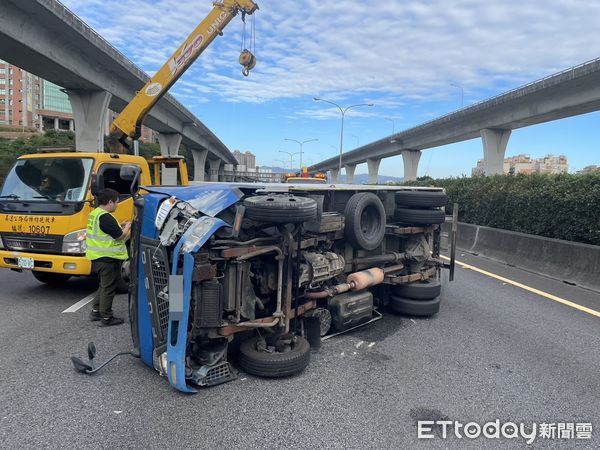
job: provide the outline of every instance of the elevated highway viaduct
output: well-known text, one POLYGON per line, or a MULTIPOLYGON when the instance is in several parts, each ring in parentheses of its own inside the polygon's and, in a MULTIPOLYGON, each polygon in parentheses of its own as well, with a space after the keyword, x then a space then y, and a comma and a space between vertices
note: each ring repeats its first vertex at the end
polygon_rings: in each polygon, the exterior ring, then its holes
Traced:
MULTIPOLYGON (((69 96, 74 116, 77 151, 102 151, 107 108, 120 112, 150 77, 57 0, 3 0, 0 4, 0 58, 64 88, 69 96)), ((179 102, 167 94, 155 106, 145 120, 144 124, 158 132, 162 155, 177 155, 181 143, 190 149, 194 159, 194 180, 204 180, 207 171, 210 180, 217 181, 222 163, 237 164, 230 151, 207 127, 179 102)))
MULTIPOLYGON (((592 61, 579 65, 465 108, 357 148, 342 155, 341 165, 346 169, 347 182, 352 182, 356 165, 367 162, 370 183, 376 183, 381 159, 402 155, 404 166, 404 180, 415 180, 420 157, 423 150, 481 137, 483 144, 485 175, 502 174, 506 147, 512 130, 524 127, 600 110, 600 58, 592 61)), ((333 180, 339 181, 340 160, 338 155, 311 166, 311 170, 331 171, 333 180)))

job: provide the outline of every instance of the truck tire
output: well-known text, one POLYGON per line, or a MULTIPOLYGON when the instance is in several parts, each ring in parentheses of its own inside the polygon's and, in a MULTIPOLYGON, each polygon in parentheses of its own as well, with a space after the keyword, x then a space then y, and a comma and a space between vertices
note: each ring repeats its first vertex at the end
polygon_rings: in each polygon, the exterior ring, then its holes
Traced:
POLYGON ((268 195, 254 196, 246 198, 243 203, 246 208, 245 216, 250 219, 262 222, 281 223, 289 223, 308 222, 316 220, 317 216, 317 202, 313 199, 306 197, 276 194, 270 194, 268 195))
POLYGON ((56 286, 60 285, 64 283, 71 278, 71 275, 65 274, 46 272, 32 270, 32 275, 40 282, 52 286, 56 286))
POLYGON ((413 225, 423 225, 440 224, 445 221, 445 215, 444 211, 437 209, 420 209, 396 208, 394 212, 394 221, 397 223, 401 223, 413 225))
POLYGON ((253 337, 241 343, 240 350, 239 363, 242 369, 247 373, 261 377, 276 378, 290 376, 302 372, 308 365, 310 361, 310 346, 307 340, 297 335, 295 341, 292 345, 291 350, 283 353, 277 352, 270 353, 257 350, 258 337, 253 337))
POLYGON ((396 205, 400 207, 421 208, 442 207, 447 205, 447 196, 445 193, 438 191, 400 191, 395 194, 395 199, 396 205))
POLYGON ((416 300, 432 300, 439 296, 441 292, 441 284, 439 280, 435 279, 430 279, 423 281, 415 282, 408 284, 404 284, 392 285, 390 289, 393 296, 416 300))
POLYGON ((389 305, 390 309, 397 313, 406 315, 422 317, 427 317, 432 316, 439 312, 440 306, 440 299, 438 298, 430 300, 414 300, 393 296, 390 297, 389 305))
POLYGON ((374 194, 369 192, 355 193, 349 200, 345 209, 345 228, 344 230, 346 238, 353 247, 357 249, 368 250, 373 250, 380 246, 385 236, 386 216, 384 207, 380 199, 374 194))

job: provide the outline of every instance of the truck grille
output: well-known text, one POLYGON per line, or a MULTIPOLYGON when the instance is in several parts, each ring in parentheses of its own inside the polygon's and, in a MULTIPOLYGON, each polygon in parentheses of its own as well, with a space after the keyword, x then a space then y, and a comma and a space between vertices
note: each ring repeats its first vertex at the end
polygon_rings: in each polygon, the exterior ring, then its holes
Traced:
POLYGON ((168 271, 166 259, 154 257, 152 261, 152 275, 155 288, 158 320, 163 336, 166 336, 168 326, 169 316, 168 280, 168 271))
POLYGON ((169 268, 167 256, 165 249, 160 245, 159 241, 146 238, 142 236, 141 241, 141 252, 144 275, 144 283, 147 299, 152 317, 152 322, 153 332, 157 346, 166 343, 166 338, 168 329, 169 315, 169 307, 168 286, 169 268))
POLYGON ((207 366, 203 366, 198 370, 194 371, 191 376, 191 381, 199 386, 213 386, 233 380, 237 378, 236 374, 231 369, 229 362, 223 361, 211 367, 207 366))
POLYGON ((35 253, 55 253, 60 254, 62 251, 62 244, 63 236, 57 235, 36 236, 34 235, 10 234, 2 234, 2 239, 6 249, 16 251, 23 251, 35 253))

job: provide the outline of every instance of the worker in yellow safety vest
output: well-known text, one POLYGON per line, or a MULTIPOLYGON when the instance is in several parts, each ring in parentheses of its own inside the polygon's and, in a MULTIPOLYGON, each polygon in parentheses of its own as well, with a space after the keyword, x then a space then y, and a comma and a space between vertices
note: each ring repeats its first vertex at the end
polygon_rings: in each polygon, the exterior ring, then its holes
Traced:
POLYGON ((119 223, 112 213, 117 209, 119 193, 112 189, 107 188, 100 191, 96 197, 99 206, 90 213, 87 224, 86 233, 86 257, 92 261, 92 271, 98 275, 99 285, 89 317, 90 321, 100 321, 101 325, 106 326, 119 325, 123 323, 123 319, 113 316, 112 303, 121 279, 121 264, 129 258, 125 241, 129 238, 131 222, 119 223))

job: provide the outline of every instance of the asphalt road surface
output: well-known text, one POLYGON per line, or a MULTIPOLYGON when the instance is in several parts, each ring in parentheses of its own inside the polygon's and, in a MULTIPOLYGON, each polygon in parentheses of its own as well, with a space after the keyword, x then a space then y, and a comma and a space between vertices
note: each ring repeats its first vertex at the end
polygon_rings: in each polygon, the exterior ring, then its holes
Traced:
MULTIPOLYGON (((130 349, 131 338, 127 325, 104 329, 86 320, 90 305, 70 314, 61 312, 95 290, 92 280, 73 280, 60 289, 42 286, 28 273, 0 272, 0 447, 5 448, 301 448, 483 448, 510 448, 526 446, 525 438, 457 438, 451 430, 444 441, 440 427, 434 427, 432 439, 418 440, 417 420, 445 420, 483 424, 494 421, 524 423, 529 431, 533 423, 592 423, 591 439, 535 439, 535 446, 598 448, 600 444, 600 318, 472 270, 457 268, 456 281, 444 286, 441 312, 432 319, 413 319, 384 312, 384 319, 357 330, 324 342, 321 351, 311 353, 311 364, 302 375, 280 380, 265 380, 239 372, 238 380, 186 396, 174 390, 156 372, 130 356, 122 357, 94 376, 76 374, 69 361, 72 355, 84 356, 88 340, 97 343, 99 360, 117 351, 130 349)), ((599 294, 464 254, 458 259, 600 312, 599 294)), ((114 305, 117 316, 126 313, 126 298, 120 296, 114 305)))

